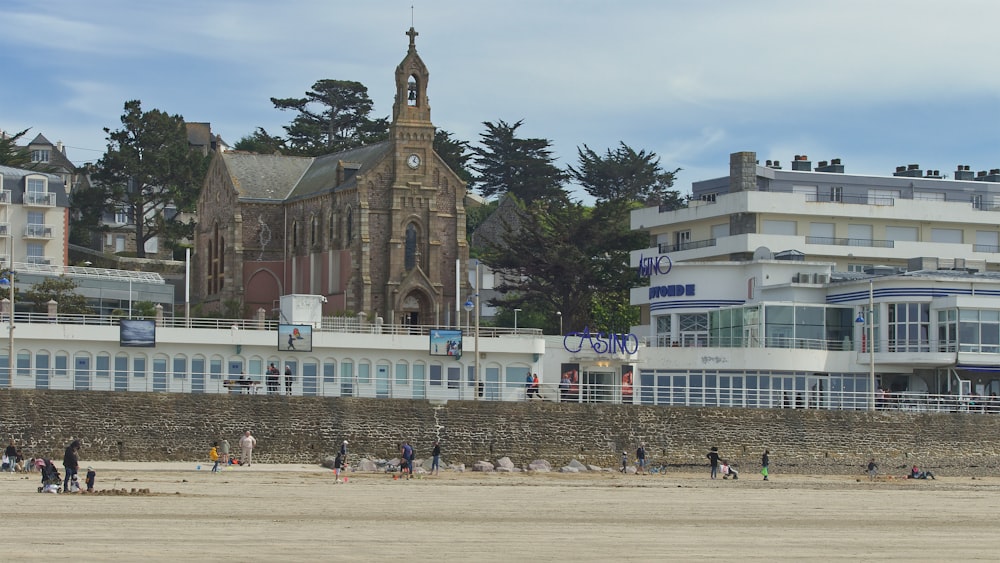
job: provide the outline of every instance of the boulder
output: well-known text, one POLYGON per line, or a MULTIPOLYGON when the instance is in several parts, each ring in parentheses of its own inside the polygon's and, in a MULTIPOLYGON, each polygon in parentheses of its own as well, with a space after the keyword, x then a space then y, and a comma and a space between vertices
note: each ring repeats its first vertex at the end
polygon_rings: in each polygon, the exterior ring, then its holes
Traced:
POLYGON ((586 471, 588 470, 587 466, 586 466, 577 460, 573 458, 567 465, 568 467, 572 467, 576 468, 578 472, 582 471, 586 471))
POLYGON ((473 464, 473 471, 486 472, 494 472, 494 466, 492 463, 485 461, 478 461, 473 464))
POLYGON ((356 471, 369 472, 375 472, 379 471, 378 464, 374 461, 366 458, 360 460, 356 463, 350 468, 356 471))
POLYGON ((536 460, 529 463, 528 468, 529 471, 544 472, 550 472, 552 468, 551 464, 545 460, 536 460))
POLYGON ((447 466, 447 469, 457 472, 463 472, 465 471, 465 467, 464 463, 459 463, 457 464, 451 464, 447 466))
POLYGON ((571 466, 563 466, 560 470, 561 473, 579 473, 580 471, 581 470, 577 467, 571 466))
POLYGON ((515 466, 509 457, 504 457, 499 459, 496 463, 496 471, 501 472, 515 472, 515 466))

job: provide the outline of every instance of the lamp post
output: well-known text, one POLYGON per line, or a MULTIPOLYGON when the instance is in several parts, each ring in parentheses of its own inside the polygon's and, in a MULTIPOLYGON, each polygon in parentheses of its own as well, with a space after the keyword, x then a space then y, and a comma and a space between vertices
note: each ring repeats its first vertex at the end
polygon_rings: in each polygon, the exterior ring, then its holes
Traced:
POLYGON ((562 313, 561 311, 557 311, 556 313, 559 318, 559 327, 560 327, 559 331, 559 335, 562 336, 563 334, 563 318, 562 313))
POLYGON ((475 317, 474 350, 475 356, 474 360, 475 380, 475 387, 474 400, 480 400, 480 367, 479 363, 480 359, 479 346, 480 312, 481 314, 480 303, 481 271, 480 263, 477 259, 476 264, 476 293, 474 294, 475 312, 475 317))
POLYGON ((519 313, 522 309, 518 308, 514 308, 514 333, 517 334, 518 323, 517 321, 518 311, 519 313))
POLYGON ((13 264, 11 262, 7 277, 0 278, 0 288, 10 289, 10 296, 8 314, 8 336, 9 342, 8 359, 9 377, 8 386, 13 389, 16 359, 14 355, 14 332, 15 328, 14 319, 14 314, 15 304, 14 300, 15 288, 13 264))
POLYGON ((869 386, 868 411, 874 411, 876 406, 875 373, 875 362, 874 321, 873 280, 869 280, 869 297, 868 312, 867 319, 862 310, 854 321, 857 323, 864 323, 863 331, 867 333, 867 350, 869 354, 869 386))

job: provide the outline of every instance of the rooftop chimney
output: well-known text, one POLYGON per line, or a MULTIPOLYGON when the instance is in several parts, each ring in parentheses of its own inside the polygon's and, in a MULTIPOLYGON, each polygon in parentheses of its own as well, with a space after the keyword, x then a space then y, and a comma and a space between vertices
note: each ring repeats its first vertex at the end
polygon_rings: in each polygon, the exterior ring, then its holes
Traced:
POLYGON ((808 155, 795 155, 792 164, 792 171, 811 171, 811 163, 808 159, 808 155))
POLYGON ((954 174, 954 180, 973 180, 975 175, 970 169, 970 165, 962 165, 958 165, 954 174))
POLYGON ((924 174, 920 168, 920 164, 910 164, 904 168, 901 166, 896 168, 896 172, 893 174, 894 176, 913 177, 922 177, 924 174))
POLYGON ((821 161, 816 169, 817 172, 838 173, 844 173, 844 167, 841 163, 841 158, 835 158, 828 163, 825 161, 821 161))

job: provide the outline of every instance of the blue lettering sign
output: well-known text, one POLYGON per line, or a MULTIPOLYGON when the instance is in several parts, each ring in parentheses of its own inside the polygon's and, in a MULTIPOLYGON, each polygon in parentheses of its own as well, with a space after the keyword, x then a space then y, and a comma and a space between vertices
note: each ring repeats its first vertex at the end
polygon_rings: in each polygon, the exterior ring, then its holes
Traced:
POLYGON ((564 336, 564 349, 572 353, 577 353, 581 351, 585 344, 596 354, 601 354, 623 352, 629 354, 635 354, 638 350, 639 343, 637 335, 631 334, 619 334, 591 333, 586 326, 583 331, 569 333, 564 336))
POLYGON ((665 275, 671 271, 672 267, 672 262, 668 256, 664 255, 653 257, 645 257, 640 255, 638 271, 640 277, 650 277, 654 275, 665 275))
POLYGON ((684 285, 677 284, 673 285, 649 286, 649 300, 656 299, 663 297, 681 297, 685 296, 690 297, 695 296, 695 284, 688 284, 684 285))

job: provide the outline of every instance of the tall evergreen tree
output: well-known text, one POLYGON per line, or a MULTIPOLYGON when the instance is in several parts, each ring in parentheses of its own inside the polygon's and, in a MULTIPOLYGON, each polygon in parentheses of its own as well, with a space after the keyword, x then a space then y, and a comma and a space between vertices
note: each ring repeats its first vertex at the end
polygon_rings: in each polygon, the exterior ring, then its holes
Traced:
POLYGON ((134 225, 138 257, 145 257, 145 243, 153 237, 160 237, 167 247, 172 247, 183 238, 192 235, 193 223, 183 223, 177 214, 167 212, 170 207, 181 213, 193 211, 210 158, 190 149, 183 119, 180 115, 171 115, 156 109, 144 113, 138 100, 125 102, 121 130, 103 129, 108 135, 108 150, 97 163, 93 189, 101 190, 104 209, 126 213, 134 225))
POLYGON ((262 154, 272 154, 285 151, 285 143, 282 138, 270 135, 264 128, 258 127, 254 132, 239 139, 233 147, 235 150, 251 152, 262 154))
POLYGON ((316 82, 303 98, 270 98, 276 109, 298 112, 290 124, 283 127, 287 133, 286 143, 293 153, 305 155, 317 155, 333 153, 387 139, 389 122, 388 118, 370 119, 373 103, 364 84, 353 81, 324 79, 316 82))
POLYGON ((526 203, 547 199, 566 199, 567 195, 562 186, 568 176, 555 165, 555 160, 550 149, 551 143, 547 139, 517 137, 517 129, 522 125, 523 119, 511 125, 500 119, 496 124, 484 121, 487 131, 481 134, 481 146, 473 148, 474 158, 473 168, 479 175, 475 182, 481 194, 486 198, 510 193, 526 203))
POLYGON ((470 183, 473 179, 472 174, 469 169, 469 161, 472 156, 469 150, 469 143, 465 141, 454 139, 451 133, 442 129, 436 129, 433 145, 434 150, 457 175, 465 182, 470 183))
POLYGON ((27 147, 17 146, 17 141, 23 137, 30 129, 25 129, 11 136, 4 136, 0 135, 0 165, 24 169, 28 168, 32 165, 31 156, 27 147))
POLYGON ((637 152, 622 141, 614 151, 608 149, 602 157, 586 145, 578 149, 578 166, 569 166, 570 176, 583 187, 585 191, 599 202, 619 201, 632 202, 641 202, 647 205, 661 205, 665 203, 682 201, 679 195, 672 187, 679 168, 672 171, 663 171, 659 163, 660 159, 655 153, 642 150, 637 152))

